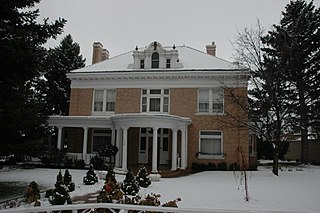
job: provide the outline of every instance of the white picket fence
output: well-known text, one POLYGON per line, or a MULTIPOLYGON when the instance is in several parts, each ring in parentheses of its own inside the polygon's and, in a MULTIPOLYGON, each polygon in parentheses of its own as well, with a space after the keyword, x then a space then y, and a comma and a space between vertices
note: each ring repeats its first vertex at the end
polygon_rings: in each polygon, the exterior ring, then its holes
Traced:
MULTIPOLYGON (((95 209, 101 208, 108 209, 112 212, 126 213, 130 210, 134 210, 140 212, 151 212, 149 211, 155 212, 190 213, 290 213, 285 211, 275 211, 253 210, 228 210, 206 209, 179 208, 147 206, 133 205, 117 204, 107 203, 94 203, 90 204, 79 204, 63 205, 40 207, 34 207, 20 208, 22 207, 8 209, 4 209, 0 210, 0 213, 41 213, 45 212, 49 213, 55 211, 55 212, 65 210, 70 210, 74 213, 93 213, 95 209)), ((298 213, 297 211, 293 213, 298 213)), ((292 213, 292 211, 289 212, 292 213)))

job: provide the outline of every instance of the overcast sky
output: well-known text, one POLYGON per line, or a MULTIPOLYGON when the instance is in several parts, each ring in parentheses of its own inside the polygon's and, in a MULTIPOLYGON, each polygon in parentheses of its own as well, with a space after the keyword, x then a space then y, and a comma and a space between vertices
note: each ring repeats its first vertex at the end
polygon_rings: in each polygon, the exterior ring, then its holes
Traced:
MULTIPOLYGON (((159 41, 163 46, 180 45, 186 45, 205 52, 205 45, 214 41, 217 46, 217 56, 232 61, 233 48, 230 42, 235 40, 237 30, 242 31, 245 27, 249 27, 256 24, 257 17, 263 26, 268 29, 272 24, 279 23, 281 14, 289 0, 170 0, 86 0, 44 0, 38 5, 41 18, 48 17, 52 20, 62 17, 66 19, 67 23, 64 29, 64 33, 58 37, 57 41, 49 41, 48 46, 52 47, 58 45, 61 39, 67 34, 71 34, 75 42, 79 43, 81 48, 81 52, 86 61, 86 65, 91 65, 92 45, 94 41, 100 41, 109 52, 111 57, 133 50, 136 45, 140 47, 146 46, 153 41, 159 41)), ((319 8, 320 0, 315 0, 314 3, 319 8)))

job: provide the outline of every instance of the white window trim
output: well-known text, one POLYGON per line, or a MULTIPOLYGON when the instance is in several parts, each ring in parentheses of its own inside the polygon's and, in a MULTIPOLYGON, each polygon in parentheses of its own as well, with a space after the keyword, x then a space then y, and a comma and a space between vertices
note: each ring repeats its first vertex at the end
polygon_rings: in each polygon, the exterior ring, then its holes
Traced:
MULTIPOLYGON (((106 111, 106 106, 107 102, 106 97, 107 91, 115 91, 115 97, 116 95, 116 90, 114 89, 94 89, 93 93, 92 110, 92 115, 98 116, 103 115, 111 115, 115 114, 115 111, 106 111), (103 91, 103 102, 102 111, 94 111, 95 97, 95 91, 103 91)), ((116 99, 115 102, 116 104, 116 99)))
POLYGON ((154 114, 170 114, 170 89, 166 88, 153 89, 148 88, 150 89, 141 89, 141 94, 140 107, 140 111, 141 113, 154 114), (160 111, 158 112, 150 112, 150 98, 160 98, 160 111), (147 107, 146 112, 143 112, 142 109, 142 101, 143 97, 146 97, 147 99, 147 107), (163 110, 164 102, 164 97, 168 97, 168 112, 164 112, 163 110), (150 90, 161 90, 161 94, 150 94, 150 90), (164 94, 164 90, 168 90, 169 92, 169 94, 164 94), (143 94, 143 90, 147 90, 147 94, 143 94))
POLYGON ((221 130, 200 130, 199 133, 199 144, 198 151, 199 149, 198 155, 198 159, 224 159, 225 155, 223 152, 224 148, 223 137, 223 131, 221 130), (206 154, 201 154, 200 150, 201 146, 201 138, 217 138, 221 139, 221 151, 220 149, 221 154, 214 154, 210 155, 206 154), (201 136, 201 132, 219 132, 222 134, 219 136, 213 136, 215 135, 209 136, 201 136))
POLYGON ((225 115, 225 111, 224 94, 224 89, 222 88, 198 88, 197 93, 197 111, 196 115, 225 115), (209 112, 200 112, 199 107, 199 99, 200 93, 199 95, 199 90, 202 90, 200 89, 205 90, 209 90, 209 112), (223 106, 222 112, 216 113, 217 112, 213 112, 213 107, 212 109, 213 103, 212 97, 213 91, 214 90, 218 90, 216 89, 221 89, 222 91, 222 108, 223 106))

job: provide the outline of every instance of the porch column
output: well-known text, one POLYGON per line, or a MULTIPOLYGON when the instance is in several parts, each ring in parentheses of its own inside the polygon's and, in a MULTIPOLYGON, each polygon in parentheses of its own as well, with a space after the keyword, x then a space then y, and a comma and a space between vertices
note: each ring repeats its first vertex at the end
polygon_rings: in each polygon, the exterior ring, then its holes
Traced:
POLYGON ((115 128, 111 128, 111 143, 112 145, 116 145, 115 138, 115 128))
POLYGON ((157 141, 158 139, 157 133, 158 131, 158 127, 153 127, 153 143, 152 160, 152 171, 150 172, 154 173, 158 173, 157 166, 157 161, 158 157, 157 156, 158 149, 158 145, 157 141))
POLYGON ((171 170, 173 170, 173 171, 177 169, 177 134, 178 130, 176 129, 172 129, 172 161, 171 170))
POLYGON ((123 138, 122 153, 123 153, 122 156, 122 169, 126 171, 127 169, 127 137, 128 127, 124 127, 126 128, 123 128, 123 138))
POLYGON ((118 167, 119 169, 120 165, 120 151, 121 153, 120 147, 121 131, 121 129, 119 128, 115 129, 117 130, 116 143, 116 145, 118 149, 118 151, 116 155, 115 163, 115 167, 118 167))
POLYGON ((186 169, 187 163, 187 149, 186 136, 187 132, 186 129, 182 129, 181 132, 181 169, 186 169))
POLYGON ((87 155, 87 149, 88 133, 88 128, 89 127, 85 126, 82 128, 84 129, 83 144, 83 154, 82 152, 83 156, 83 160, 87 163, 90 163, 88 162, 87 161, 87 157, 86 159, 87 155))
POLYGON ((60 151, 61 150, 62 144, 62 132, 63 126, 58 126, 58 134, 57 143, 57 147, 60 151))

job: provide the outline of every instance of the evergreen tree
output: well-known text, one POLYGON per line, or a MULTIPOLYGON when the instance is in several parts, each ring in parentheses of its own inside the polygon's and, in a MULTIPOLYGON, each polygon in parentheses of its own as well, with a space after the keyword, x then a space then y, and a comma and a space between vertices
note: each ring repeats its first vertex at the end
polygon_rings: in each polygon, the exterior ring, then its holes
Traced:
POLYGON ((292 116, 292 130, 298 129, 301 134, 301 159, 303 163, 309 163, 308 132, 311 128, 319 123, 319 110, 314 107, 319 106, 320 70, 320 9, 315 7, 312 0, 309 4, 303 0, 296 0, 289 3, 286 7, 279 25, 274 25, 274 29, 264 38, 265 43, 269 45, 267 54, 272 55, 277 57, 281 70, 289 83, 291 91, 290 101, 295 110, 294 112, 296 116, 292 116))
POLYGON ((86 174, 86 175, 83 179, 83 183, 86 185, 93 185, 98 182, 98 178, 95 171, 94 170, 93 165, 91 164, 89 169, 86 174))
POLYGON ((54 189, 52 194, 49 198, 49 202, 53 205, 64 205, 67 201, 67 204, 71 204, 72 203, 67 186, 64 184, 62 175, 61 170, 60 170, 57 176, 57 180, 55 184, 55 189, 54 189))
POLYGON ((71 192, 75 190, 75 184, 72 180, 72 177, 67 168, 65 171, 65 173, 63 177, 64 183, 68 189, 69 192, 71 192))
POLYGON ((109 177, 107 177, 104 185, 103 188, 99 194, 97 198, 97 202, 100 203, 113 203, 113 201, 116 201, 120 203, 123 197, 123 192, 121 189, 121 185, 115 181, 116 180, 109 177))
POLYGON ((137 182, 130 169, 129 169, 126 174, 126 176, 123 182, 122 189, 124 193, 124 194, 129 195, 135 195, 139 192, 140 186, 139 188, 139 183, 137 182))
POLYGON ((71 81, 67 78, 67 74, 71 72, 70 71, 81 68, 85 66, 85 61, 80 53, 80 48, 79 44, 74 42, 70 34, 64 37, 60 43, 60 45, 53 49, 49 50, 45 60, 44 76, 46 80, 43 84, 41 89, 45 96, 46 107, 49 115, 68 115, 70 95, 70 85, 71 81))
POLYGON ((106 180, 110 179, 114 182, 117 183, 117 181, 115 175, 114 169, 112 165, 110 164, 108 168, 108 170, 106 176, 106 180))
POLYGON ((10 146, 10 144, 19 143, 26 143, 42 137, 45 132, 45 125, 47 117, 44 111, 42 100, 38 99, 34 89, 35 80, 40 74, 41 65, 46 51, 43 47, 49 38, 54 38, 61 33, 66 20, 62 19, 57 20, 51 23, 46 18, 43 23, 36 23, 39 16, 39 10, 32 10, 35 4, 41 0, 23 0, 19 1, 3 0, 0 3, 0 62, 1 66, 0 89, 0 124, 1 146, 8 145, 6 148, 0 147, 1 153, 10 152, 14 151, 15 145, 10 146))
POLYGON ((151 183, 150 179, 149 179, 147 171, 145 167, 145 166, 142 165, 140 168, 136 177, 136 181, 138 182, 140 187, 147 188, 151 183))

